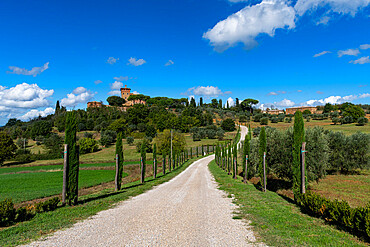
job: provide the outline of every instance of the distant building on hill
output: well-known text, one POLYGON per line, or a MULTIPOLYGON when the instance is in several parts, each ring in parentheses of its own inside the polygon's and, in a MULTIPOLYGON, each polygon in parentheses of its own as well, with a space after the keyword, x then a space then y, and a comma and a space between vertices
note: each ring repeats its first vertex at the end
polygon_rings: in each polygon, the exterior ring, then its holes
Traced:
POLYGON ((316 107, 306 106, 300 106, 302 107, 298 107, 286 108, 286 114, 295 114, 295 112, 299 110, 300 111, 302 112, 306 110, 309 110, 312 114, 317 113, 317 109, 316 107))
POLYGON ((262 113, 265 113, 273 115, 284 114, 285 114, 284 110, 280 110, 276 109, 277 110, 272 110, 268 108, 267 109, 262 111, 262 113))
MULTIPOLYGON (((131 93, 131 89, 126 86, 128 85, 125 85, 125 87, 120 89, 121 93, 121 98, 123 98, 126 102, 122 105, 121 110, 126 110, 127 108, 136 104, 143 104, 147 103, 143 100, 137 99, 132 100, 128 100, 131 95, 134 95, 134 93, 131 93)), ((103 102, 91 101, 93 102, 88 102, 87 105, 88 108, 99 108, 104 106, 106 106, 101 103, 103 102)), ((108 107, 110 106, 108 105, 107 105, 108 107)))

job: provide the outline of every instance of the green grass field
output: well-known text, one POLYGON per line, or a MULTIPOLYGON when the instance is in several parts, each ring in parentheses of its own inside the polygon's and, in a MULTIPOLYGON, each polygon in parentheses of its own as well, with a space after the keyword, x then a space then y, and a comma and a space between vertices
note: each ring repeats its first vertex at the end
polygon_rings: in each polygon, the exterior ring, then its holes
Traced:
POLYGON ((370 170, 361 170, 360 174, 352 175, 329 175, 325 178, 320 180, 318 184, 314 182, 310 184, 311 189, 329 199, 333 199, 344 200, 348 202, 351 207, 364 206, 368 203, 370 203, 370 170))
MULTIPOLYGON (((0 201, 6 198, 12 198, 14 203, 18 203, 25 201, 41 198, 62 193, 61 192, 62 187, 63 171, 54 171, 50 170, 45 172, 38 172, 24 173, 0 175, 0 201)), ((115 174, 115 170, 80 170, 79 175, 79 188, 89 187, 114 180, 115 174)), ((128 174, 124 174, 125 177, 128 174)))
POLYGON ((220 189, 225 191, 230 195, 234 195, 234 202, 239 205, 240 209, 235 218, 240 218, 244 220, 250 220, 252 225, 260 240, 270 246, 363 246, 367 246, 366 243, 362 242, 350 234, 346 232, 338 230, 333 226, 327 225, 323 220, 319 219, 313 218, 300 212, 299 208, 294 204, 287 201, 274 192, 268 191, 264 193, 257 189, 254 185, 242 183, 240 176, 236 181, 229 176, 223 171, 212 160, 209 167, 216 180, 220 185, 220 189))
MULTIPOLYGON (((306 128, 312 128, 316 126, 322 127, 325 129, 336 131, 342 131, 347 135, 353 134, 357 132, 358 131, 365 133, 370 134, 370 123, 369 123, 364 126, 357 126, 355 123, 342 125, 338 124, 339 125, 333 125, 331 120, 329 119, 327 120, 312 120, 309 122, 304 122, 306 128)), ((277 123, 273 123, 269 122, 268 126, 276 128, 282 130, 284 130, 294 125, 293 121, 294 122, 293 120, 292 123, 285 123, 281 122, 277 123)), ((251 121, 252 122, 246 123, 248 127, 249 123, 250 124, 252 128, 261 127, 260 123, 258 123, 251 121)))

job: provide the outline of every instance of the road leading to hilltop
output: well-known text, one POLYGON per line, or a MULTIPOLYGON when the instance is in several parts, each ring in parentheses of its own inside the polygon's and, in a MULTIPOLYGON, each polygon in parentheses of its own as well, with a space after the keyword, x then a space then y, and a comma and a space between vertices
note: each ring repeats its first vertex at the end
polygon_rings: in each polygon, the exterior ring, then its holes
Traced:
MULTIPOLYGON (((123 202, 111 209, 104 211, 65 230, 56 232, 53 236, 30 244, 30 246, 255 246, 255 236, 244 221, 232 219, 235 206, 232 202, 231 198, 227 198, 225 193, 217 189, 217 185, 208 169, 208 163, 215 158, 211 155, 195 162, 175 178, 145 193, 123 202)), ((242 134, 246 134, 246 129, 242 128, 242 134)))

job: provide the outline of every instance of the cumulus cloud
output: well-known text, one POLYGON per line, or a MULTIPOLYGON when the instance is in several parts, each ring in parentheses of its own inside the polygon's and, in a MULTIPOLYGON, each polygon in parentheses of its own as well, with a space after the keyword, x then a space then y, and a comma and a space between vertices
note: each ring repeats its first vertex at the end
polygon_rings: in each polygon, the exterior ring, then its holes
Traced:
POLYGON ((226 102, 225 105, 226 108, 227 106, 227 102, 230 108, 231 107, 235 106, 235 102, 233 98, 229 97, 226 102))
POLYGON ((120 95, 121 93, 120 89, 123 87, 123 83, 122 82, 117 80, 118 81, 113 82, 115 83, 110 84, 110 87, 111 91, 107 93, 109 94, 107 95, 120 95))
POLYGON ((3 109, 22 108, 28 109, 48 106, 50 103, 47 98, 52 96, 55 90, 48 90, 42 89, 36 84, 32 84, 22 83, 8 89, 6 87, 0 86, 0 106, 3 106, 3 109))
POLYGON ((365 57, 362 57, 356 60, 351 61, 348 63, 359 64, 365 64, 370 63, 370 61, 369 56, 365 57))
POLYGON ((101 80, 97 80, 93 82, 97 85, 103 82, 101 80))
POLYGON ((165 66, 169 66, 174 64, 175 63, 171 60, 168 60, 166 64, 165 65, 165 66))
MULTIPOLYGON (((210 86, 197 86, 199 87, 195 87, 189 88, 185 94, 188 95, 190 94, 198 96, 213 97, 217 97, 224 94, 218 87, 210 86)), ((232 93, 229 91, 227 91, 227 93, 232 93)))
POLYGON ((314 55, 313 57, 319 57, 332 52, 329 51, 324 51, 320 53, 314 55))
POLYGON ((294 7, 297 12, 297 14, 301 16, 305 14, 307 11, 312 12, 320 8, 327 8, 327 12, 332 12, 340 14, 350 14, 351 16, 355 16, 357 12, 370 4, 370 0, 298 0, 294 7))
POLYGON ((27 70, 27 69, 14 66, 9 66, 9 69, 12 71, 7 71, 8 74, 28 75, 30 75, 34 77, 40 74, 44 71, 49 68, 49 62, 48 62, 43 65, 44 66, 38 67, 34 67, 30 70, 27 70))
POLYGON ((358 49, 349 49, 347 50, 342 50, 338 51, 338 57, 341 57, 345 55, 352 56, 356 56, 361 53, 360 52, 358 49))
POLYGON ((129 60, 128 65, 140 66, 146 63, 147 62, 143 59, 137 59, 132 57, 128 60, 128 62, 129 60))
POLYGON ((119 59, 120 58, 109 57, 106 62, 106 63, 111 64, 111 65, 116 63, 119 59))
POLYGON ((75 106, 81 103, 85 104, 86 103, 94 97, 96 93, 94 93, 90 91, 85 88, 81 87, 78 87, 71 92, 73 93, 67 94, 67 98, 63 98, 61 101, 61 105, 63 106, 70 107, 75 106))
POLYGON ((29 111, 25 114, 20 117, 21 120, 26 121, 31 120, 40 116, 42 117, 46 117, 48 115, 54 114, 55 110, 54 108, 48 107, 47 109, 41 110, 33 109, 29 111))
POLYGON ((360 49, 365 50, 370 49, 370 44, 362 44, 364 45, 360 45, 360 49))
POLYGON ((274 105, 279 108, 282 108, 291 107, 295 105, 295 102, 292 101, 288 99, 284 99, 278 102, 274 102, 274 105))
POLYGON ((316 106, 321 105, 325 105, 326 103, 335 104, 340 104, 346 102, 350 102, 359 99, 367 98, 370 97, 370 95, 369 93, 365 93, 363 94, 357 95, 339 96, 331 96, 324 99, 312 100, 307 101, 301 104, 302 105, 316 106))
POLYGON ((257 43, 255 39, 260 34, 266 34, 273 37, 275 33, 275 30, 279 28, 284 29, 284 28, 291 29, 295 28, 295 11, 293 7, 287 5, 284 1, 278 0, 264 0, 260 3, 252 6, 248 6, 217 23, 214 27, 203 34, 203 38, 208 39, 217 51, 222 51, 239 43, 243 43, 247 49, 254 47, 257 43))

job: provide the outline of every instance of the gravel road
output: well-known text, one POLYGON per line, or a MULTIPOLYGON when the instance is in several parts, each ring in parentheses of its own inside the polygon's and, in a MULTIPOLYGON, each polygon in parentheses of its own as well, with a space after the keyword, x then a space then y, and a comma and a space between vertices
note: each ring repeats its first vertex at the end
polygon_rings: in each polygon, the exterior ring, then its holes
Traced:
POLYGON ((217 185, 207 166, 210 161, 214 159, 214 154, 195 162, 175 178, 166 183, 160 185, 145 193, 118 204, 114 208, 101 212, 90 218, 76 224, 71 228, 57 232, 53 235, 33 243, 27 246, 251 246, 262 245, 257 243, 253 233, 245 222, 232 219, 236 207, 223 191, 217 189, 217 185))

